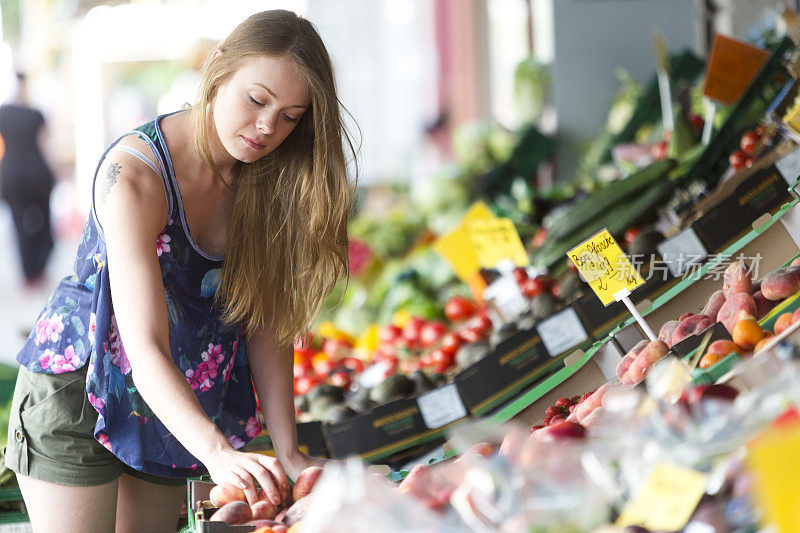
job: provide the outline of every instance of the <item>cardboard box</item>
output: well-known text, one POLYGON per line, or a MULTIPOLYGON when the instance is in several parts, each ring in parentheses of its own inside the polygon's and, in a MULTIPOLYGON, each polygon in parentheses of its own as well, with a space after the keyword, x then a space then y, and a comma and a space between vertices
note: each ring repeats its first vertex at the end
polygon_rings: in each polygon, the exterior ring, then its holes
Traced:
POLYGON ((331 455, 335 458, 343 458, 357 454, 368 460, 378 460, 414 446, 440 438, 449 427, 468 416, 468 412, 462 401, 455 383, 450 383, 412 398, 400 398, 375 407, 371 411, 336 424, 324 424, 323 429, 331 455))
POLYGON ((520 332, 498 345, 495 350, 479 361, 457 374, 454 381, 467 408, 471 414, 481 415, 490 411, 514 396, 525 387, 558 366, 560 362, 559 357, 550 357, 547 353, 537 331, 535 329, 520 332))
POLYGON ((685 222, 691 221, 691 226, 709 253, 717 253, 723 251, 751 230, 751 224, 766 213, 775 213, 779 208, 792 199, 785 180, 775 165, 778 160, 789 153, 794 146, 792 142, 783 144, 761 157, 753 168, 742 170, 733 175, 730 180, 720 185, 711 195, 699 202, 685 218, 685 222))
MULTIPOLYGON (((300 451, 307 454, 315 457, 328 458, 330 457, 322 427, 322 423, 318 421, 311 421, 309 422, 300 422, 296 423, 298 439, 298 444, 300 451)), ((242 448, 245 451, 264 454, 274 456, 274 449, 269 435, 266 429, 262 427, 262 432, 242 448)))

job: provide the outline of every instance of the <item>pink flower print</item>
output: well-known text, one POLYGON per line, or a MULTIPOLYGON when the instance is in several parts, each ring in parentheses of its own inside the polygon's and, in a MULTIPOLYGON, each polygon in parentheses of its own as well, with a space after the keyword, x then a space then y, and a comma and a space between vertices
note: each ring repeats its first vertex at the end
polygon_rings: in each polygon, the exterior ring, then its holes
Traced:
POLYGON ((190 385, 193 390, 197 389, 200 383, 198 379, 200 376, 196 374, 195 370, 187 369, 185 374, 190 385))
POLYGON ((245 428, 245 432, 248 437, 254 438, 260 434, 261 430, 261 425, 259 420, 254 417, 250 417, 246 424, 245 428))
POLYGON ((190 469, 192 470, 196 470, 198 467, 197 463, 192 463, 194 464, 190 465, 190 469))
POLYGON ((63 373, 76 370, 77 367, 80 363, 80 358, 75 354, 74 346, 70 345, 65 349, 65 353, 63 355, 59 354, 54 355, 51 365, 51 368, 54 374, 63 373))
POLYGON ((52 349, 46 349, 44 353, 39 356, 39 364, 42 369, 46 369, 50 367, 53 361, 55 354, 52 349))
POLYGON ((237 437, 232 435, 228 439, 231 445, 236 449, 238 449, 245 445, 245 442, 241 439, 237 437))
POLYGON ((211 381, 206 373, 204 373, 201 377, 202 381, 199 386, 201 391, 204 392, 208 391, 213 385, 213 381, 211 381))
POLYGON ((111 320, 108 339, 103 345, 105 352, 110 354, 110 362, 114 365, 119 367, 122 374, 126 375, 132 370, 119 334, 115 315, 112 315, 111 320))
POLYGON ((37 346, 47 341, 48 337, 47 331, 49 326, 49 320, 46 316, 42 316, 37 322, 35 326, 35 343, 37 346))
POLYGON ((58 342, 60 338, 60 334, 63 332, 64 328, 62 317, 60 314, 55 314, 48 320, 47 326, 46 335, 50 341, 54 342, 58 342))
POLYGON ((89 329, 89 340, 91 345, 94 345, 96 341, 95 337, 96 331, 96 316, 95 312, 90 314, 89 329))
POLYGON ((171 237, 166 234, 166 227, 158 237, 156 247, 157 254, 159 257, 164 253, 169 253, 171 249, 170 247, 171 237))
POLYGON ((103 410, 105 406, 104 399, 96 397, 93 393, 88 393, 88 399, 90 403, 95 409, 95 410, 99 412, 103 410))
POLYGON ((113 452, 108 436, 102 433, 99 433, 96 439, 97 441, 107 449, 113 452))

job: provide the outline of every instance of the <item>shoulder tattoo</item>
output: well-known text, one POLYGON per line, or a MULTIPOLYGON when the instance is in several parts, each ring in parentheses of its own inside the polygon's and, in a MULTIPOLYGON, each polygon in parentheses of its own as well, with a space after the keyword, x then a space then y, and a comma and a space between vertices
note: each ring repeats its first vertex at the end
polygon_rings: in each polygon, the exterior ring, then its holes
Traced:
POLYGON ((122 167, 119 163, 112 161, 109 165, 106 172, 104 181, 103 186, 102 197, 103 203, 106 200, 111 189, 116 183, 122 167))

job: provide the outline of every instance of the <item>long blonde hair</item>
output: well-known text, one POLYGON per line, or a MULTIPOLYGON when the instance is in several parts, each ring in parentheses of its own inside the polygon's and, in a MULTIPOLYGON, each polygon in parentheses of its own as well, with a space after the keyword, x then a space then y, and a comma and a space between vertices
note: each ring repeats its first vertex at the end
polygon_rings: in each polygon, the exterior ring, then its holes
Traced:
POLYGON ((203 70, 198 99, 192 110, 193 135, 197 152, 222 180, 210 153, 209 128, 212 104, 218 89, 249 59, 266 56, 288 58, 293 62, 309 88, 311 104, 290 135, 271 153, 252 163, 241 165, 241 171, 234 183, 234 204, 228 230, 227 250, 216 295, 225 323, 242 323, 248 336, 267 327, 282 346, 306 332, 318 314, 324 298, 339 280, 347 277, 349 271, 347 221, 353 196, 353 186, 348 179, 344 145, 345 141, 355 161, 355 149, 341 117, 331 61, 320 37, 310 22, 289 11, 273 10, 253 15, 236 27, 219 47, 220 55, 208 58, 203 70))

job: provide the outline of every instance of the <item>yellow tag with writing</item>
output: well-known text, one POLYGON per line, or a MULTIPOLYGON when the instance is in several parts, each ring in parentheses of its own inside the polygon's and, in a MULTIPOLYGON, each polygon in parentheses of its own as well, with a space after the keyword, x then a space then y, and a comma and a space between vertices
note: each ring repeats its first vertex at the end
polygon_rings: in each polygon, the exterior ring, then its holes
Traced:
POLYGON ((705 492, 707 481, 706 475, 693 470, 670 464, 659 464, 653 470, 634 498, 627 503, 616 523, 617 527, 624 527, 637 525, 652 530, 679 531, 686 525, 697 505, 705 492))
POLYGON ((518 266, 525 266, 529 264, 528 257, 513 223, 509 218, 494 218, 474 220, 468 223, 466 227, 474 248, 477 254, 478 262, 481 267, 494 268, 501 260, 511 260, 518 266))
POLYGON ((457 227, 449 233, 437 239, 433 244, 433 249, 450 263, 456 275, 465 283, 469 283, 480 268, 477 252, 474 248, 471 238, 466 228, 467 224, 477 220, 496 219, 494 215, 483 202, 475 202, 466 213, 457 227))
POLYGON ((776 526, 776 531, 783 533, 797 530, 798 518, 798 509, 800 509, 800 478, 797 474, 800 470, 800 430, 769 431, 752 442, 748 449, 747 462, 749 468, 755 475, 755 488, 754 493, 759 506, 765 514, 765 519, 762 523, 776 526))
POLYGON ((611 234, 605 228, 567 253, 568 257, 578 269, 580 273, 605 306, 616 301, 615 295, 627 289, 629 292, 643 284, 644 280, 628 259, 611 234))

